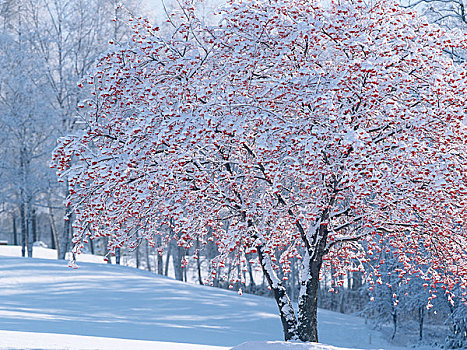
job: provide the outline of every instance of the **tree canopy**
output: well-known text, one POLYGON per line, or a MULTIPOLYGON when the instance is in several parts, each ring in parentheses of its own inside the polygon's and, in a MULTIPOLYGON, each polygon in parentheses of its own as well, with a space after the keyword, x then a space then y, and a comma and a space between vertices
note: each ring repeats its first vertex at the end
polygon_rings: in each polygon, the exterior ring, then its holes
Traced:
MULTIPOLYGON (((85 241, 102 235, 111 236, 111 250, 126 244, 136 245, 142 237, 154 245, 156 235, 176 239, 181 246, 190 247, 196 239, 205 244, 211 231, 220 253, 213 266, 222 266, 228 258, 244 269, 252 257, 257 258, 278 303, 286 339, 316 340, 316 294, 320 272, 331 265, 338 276, 366 268, 366 262, 390 248, 402 267, 395 271, 406 281, 413 275, 423 275, 434 291, 465 284, 466 261, 467 183, 466 67, 443 54, 447 49, 467 47, 465 35, 441 30, 391 1, 332 1, 328 4, 303 0, 230 2, 220 10, 218 25, 205 25, 196 14, 196 3, 186 1, 169 18, 174 30, 168 37, 142 19, 133 19, 133 47, 116 47, 100 59, 94 72, 82 83, 93 87, 93 96, 84 102, 83 130, 63 138, 54 153, 53 166, 71 181, 69 203, 75 213, 75 252, 79 252, 85 241), (292 256, 304 261, 297 316, 275 271, 280 268, 287 273, 292 256)), ((369 272, 377 279, 379 269, 369 272)))

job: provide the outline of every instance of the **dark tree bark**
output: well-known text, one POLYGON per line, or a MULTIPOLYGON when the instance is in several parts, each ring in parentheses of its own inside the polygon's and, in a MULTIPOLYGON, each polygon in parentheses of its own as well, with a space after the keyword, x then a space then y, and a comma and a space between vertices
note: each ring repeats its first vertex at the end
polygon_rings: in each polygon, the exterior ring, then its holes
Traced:
POLYGON ((91 253, 92 254, 93 254, 94 256, 95 252, 94 246, 93 239, 90 239, 89 241, 89 245, 91 253))
POLYGON ((115 250, 115 261, 116 259, 115 263, 118 265, 120 265, 121 257, 121 249, 117 247, 115 250))
POLYGON ((204 283, 202 278, 201 263, 200 258, 198 255, 197 264, 198 281, 200 285, 204 285, 204 283))
MULTIPOLYGON (((156 253, 155 257, 157 266, 157 272, 159 275, 163 275, 164 270, 163 269, 163 260, 162 253, 161 255, 157 249, 156 248, 156 253)), ((157 236, 157 244, 158 248, 160 248, 162 244, 162 240, 160 236, 157 236)))
POLYGON ((17 230, 16 221, 16 216, 14 212, 12 215, 13 234, 13 243, 16 247, 18 244, 17 230))
POLYGON ((158 252, 156 253, 157 265, 157 272, 159 275, 163 275, 164 274, 163 263, 163 256, 158 252))
POLYGON ((57 249, 57 258, 60 259, 60 246, 58 238, 58 234, 55 223, 54 215, 53 215, 51 203, 49 201, 49 222, 51 230, 51 235, 52 249, 57 249))
POLYGON ((140 267, 140 260, 139 249, 139 245, 137 245, 134 251, 135 253, 136 264, 136 268, 139 269, 140 267))
POLYGON ((36 209, 34 208, 32 208, 32 228, 33 242, 35 242, 39 240, 37 229, 37 218, 36 209))
POLYGON ((169 263, 172 249, 172 245, 173 244, 169 243, 167 252, 165 264, 164 273, 165 276, 168 276, 169 263))
POLYGON ((424 321, 425 307, 421 306, 420 305, 418 312, 419 310, 419 340, 422 341, 423 337, 423 327, 424 321))
POLYGON ((51 245, 51 249, 56 249, 55 239, 54 236, 54 232, 52 226, 50 226, 50 237, 51 245))
POLYGON ((317 311, 319 284, 319 275, 322 263, 322 257, 318 257, 317 261, 312 259, 309 263, 309 269, 308 278, 301 281, 301 289, 298 306, 299 309, 298 314, 298 331, 300 340, 307 342, 318 342, 317 319, 317 311))
POLYGON ((354 272, 352 272, 352 290, 356 291, 360 289, 363 285, 363 276, 362 272, 356 271, 354 272))
POLYGON ((397 311, 395 310, 393 310, 392 315, 393 329, 393 333, 391 339, 394 339, 397 331, 397 311))
POLYGON ((68 216, 69 214, 68 219, 65 220, 64 223, 63 235, 60 241, 59 240, 60 245, 59 254, 59 259, 63 260, 66 258, 66 254, 68 251, 70 247, 71 237, 71 213, 69 213, 67 208, 68 216))
POLYGON ((112 264, 111 259, 108 249, 108 244, 109 240, 108 236, 105 236, 104 239, 104 256, 105 256, 107 260, 107 264, 112 264))
POLYGON ((147 269, 148 271, 152 271, 150 261, 150 251, 148 242, 146 239, 145 244, 145 253, 147 269))
POLYGON ((196 263, 197 263, 197 267, 198 281, 200 285, 204 285, 202 278, 201 267, 201 257, 199 253, 200 245, 198 237, 196 240, 196 249, 198 253, 196 263))
POLYGON ((20 205, 20 210, 21 230, 21 243, 22 247, 21 251, 22 253, 22 257, 26 257, 26 250, 27 230, 27 224, 26 219, 25 206, 23 202, 20 205))
MULTIPOLYGON (((313 238, 312 242, 307 243, 311 245, 306 247, 307 251, 304 260, 304 271, 301 283, 300 293, 298 303, 298 334, 301 341, 308 342, 318 342, 317 316, 319 284, 319 277, 322 265, 324 255, 326 254, 326 248, 328 233, 327 226, 322 224, 327 222, 329 218, 329 213, 326 209, 322 214, 320 219, 315 225, 313 238)), ((302 229, 302 236, 306 235, 302 229)))
POLYGON ((184 252, 182 247, 179 247, 175 241, 172 241, 173 247, 173 254, 172 258, 174 271, 175 275, 175 279, 180 280, 178 281, 183 281, 183 271, 181 263, 182 263, 183 254, 184 252))
POLYGON ((256 286, 253 275, 252 266, 252 264, 248 262, 247 261, 248 266, 248 270, 250 282, 249 287, 251 291, 255 291, 254 290, 256 286))
POLYGON ((28 198, 27 205, 27 237, 28 237, 27 241, 27 245, 28 257, 32 258, 33 254, 33 245, 34 241, 33 226, 33 216, 32 209, 31 200, 32 199, 28 198))

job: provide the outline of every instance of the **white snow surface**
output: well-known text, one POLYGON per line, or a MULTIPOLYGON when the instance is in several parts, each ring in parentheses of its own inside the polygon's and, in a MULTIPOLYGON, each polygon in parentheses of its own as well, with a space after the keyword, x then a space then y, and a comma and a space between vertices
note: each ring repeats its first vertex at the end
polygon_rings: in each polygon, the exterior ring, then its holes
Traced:
POLYGON ((0 345, 2 349, 35 349, 39 348, 44 349, 50 349, 89 350, 93 350, 97 349, 104 350, 154 350, 158 349, 171 350, 226 350, 230 348, 225 347, 191 344, 185 344, 170 342, 147 341, 110 338, 48 333, 5 331, 0 330, 0 345))
POLYGON ((336 347, 319 343, 317 344, 309 344, 289 342, 277 341, 265 341, 261 342, 251 342, 243 343, 230 349, 232 350, 292 350, 349 350, 349 348, 336 347))
MULTIPOLYGON (((11 247, 0 247, 0 349, 204 349, 208 350, 225 349, 237 345, 236 350, 286 349, 297 350, 325 349, 333 350, 337 347, 360 349, 402 349, 389 345, 379 333, 369 328, 361 318, 319 309, 319 333, 321 344, 298 344, 282 342, 282 328, 274 300, 246 294, 240 296, 232 291, 184 283, 135 268, 97 263, 79 262, 79 269, 69 269, 67 261, 12 257, 11 247)), ((40 257, 45 248, 35 249, 35 255, 40 257)))

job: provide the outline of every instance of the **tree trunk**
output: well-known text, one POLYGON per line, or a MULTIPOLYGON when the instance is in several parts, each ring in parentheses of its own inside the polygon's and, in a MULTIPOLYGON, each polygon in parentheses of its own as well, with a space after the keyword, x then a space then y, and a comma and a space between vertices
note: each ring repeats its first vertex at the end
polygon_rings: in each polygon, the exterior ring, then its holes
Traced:
POLYGON ((147 240, 145 242, 145 253, 147 269, 148 271, 152 271, 150 261, 150 253, 149 244, 147 240))
POLYGON ((363 279, 362 272, 358 271, 354 272, 352 272, 352 290, 359 290, 363 285, 363 279))
POLYGON ((64 224, 63 235, 60 241, 59 240, 60 246, 58 258, 62 260, 64 260, 69 249, 70 239, 70 234, 71 228, 70 230, 71 222, 71 213, 69 213, 68 208, 66 211, 68 216, 69 215, 67 219, 65 219, 64 224))
POLYGON ((249 286, 250 290, 250 291, 254 291, 256 286, 253 275, 252 264, 249 262, 247 262, 248 266, 248 270, 250 282, 249 286))
POLYGON ((319 275, 322 262, 322 257, 318 257, 318 259, 311 260, 307 252, 305 256, 304 261, 304 269, 301 280, 301 285, 298 303, 298 332, 300 340, 307 342, 318 342, 317 319, 318 298, 319 284, 319 275))
POLYGON ((339 313, 345 313, 345 293, 346 291, 342 288, 341 290, 339 304, 339 313))
POLYGON ((394 339, 397 331, 397 312, 395 309, 392 313, 393 329, 393 333, 391 339, 394 339))
POLYGON ((181 263, 182 261, 183 254, 182 250, 183 248, 178 246, 176 242, 172 240, 173 248, 173 256, 172 254, 173 266, 175 275, 175 279, 180 280, 178 281, 183 281, 183 271, 181 263))
MULTIPOLYGON (((66 258, 66 254, 70 247, 71 235, 72 230, 71 223, 72 219, 71 217, 72 215, 70 207, 66 207, 65 212, 63 235, 59 241, 58 242, 60 245, 59 253, 58 258, 62 260, 66 258)), ((69 188, 68 181, 66 181, 66 194, 65 198, 69 196, 69 188)))
POLYGON ((50 248, 52 249, 56 249, 55 241, 54 236, 54 234, 52 226, 48 225, 50 226, 50 248))
MULTIPOLYGON (((219 276, 222 276, 222 269, 221 267, 217 267, 217 272, 216 276, 213 277, 212 286, 218 288, 219 288, 219 284, 220 280, 219 276)), ((211 263, 211 267, 212 269, 212 265, 211 263)))
POLYGON ((104 255, 107 260, 106 260, 108 264, 111 264, 111 257, 109 255, 108 246, 109 238, 108 236, 104 236, 104 255))
MULTIPOLYGON (((227 280, 230 284, 231 279, 232 267, 231 261, 229 261, 227 271, 228 271, 227 274, 227 280)), ((217 278, 217 275, 216 276, 217 278)))
POLYGON ((40 240, 40 237, 38 237, 37 226, 37 216, 35 208, 33 208, 32 211, 32 228, 33 242, 40 240))
POLYGON ((419 341, 422 341, 423 337, 423 332, 424 316, 424 312, 425 308, 422 306, 420 307, 419 308, 419 341))
POLYGON ((60 245, 58 239, 58 233, 56 228, 54 216, 52 210, 51 204, 49 202, 49 223, 50 223, 52 238, 51 236, 52 244, 52 249, 57 249, 57 258, 60 259, 60 245))
POLYGON ((32 259, 33 253, 33 245, 34 241, 33 228, 33 215, 32 211, 31 198, 28 198, 27 207, 27 234, 28 238, 27 241, 27 245, 28 257, 32 259))
POLYGON ((89 245, 91 254, 93 255, 95 254, 94 243, 93 244, 93 239, 89 239, 89 245))
POLYGON ((315 224, 314 228, 309 228, 313 235, 313 242, 310 242, 309 250, 305 254, 303 261, 303 266, 298 304, 298 333, 300 341, 309 342, 318 342, 317 316, 319 284, 319 277, 323 259, 326 249, 326 245, 328 234, 327 226, 320 223, 327 222, 329 217, 327 209, 315 224))
POLYGON ((296 268, 295 263, 296 265, 296 260, 294 257, 291 264, 290 280, 289 278, 290 284, 290 297, 292 301, 295 301, 296 299, 296 285, 297 281, 296 274, 296 268))
POLYGON ((170 242, 168 246, 167 254, 166 257, 164 273, 165 276, 168 276, 169 262, 171 254, 172 247, 172 243, 170 242))
POLYGON ((26 250, 27 230, 26 215, 25 210, 25 204, 21 202, 20 206, 20 210, 21 230, 21 240, 22 250, 21 248, 22 253, 22 257, 26 257, 26 250))
POLYGON ((136 247, 134 251, 135 253, 136 264, 136 268, 139 269, 140 267, 140 260, 139 249, 139 245, 140 244, 136 245, 136 247))
POLYGON ((298 336, 297 319, 290 300, 287 294, 286 289, 278 278, 272 266, 269 256, 263 252, 262 246, 258 246, 257 249, 259 260, 265 277, 274 295, 275 300, 279 309, 285 341, 294 340, 298 340, 298 336))
POLYGON ((16 216, 14 213, 12 216, 13 232, 13 243, 16 247, 18 244, 17 232, 16 221, 16 216))
POLYGON ((157 251, 156 250, 157 267, 157 272, 159 275, 163 275, 164 274, 163 265, 163 258, 161 254, 157 251))
POLYGON ((157 247, 158 249, 155 250, 156 255, 155 256, 157 268, 157 272, 159 275, 163 275, 163 259, 162 255, 159 251, 162 245, 162 240, 160 236, 158 235, 156 239, 157 247))
POLYGON ((120 265, 121 255, 121 250, 118 246, 115 250, 115 261, 116 259, 115 263, 119 265, 120 265))
POLYGON ((201 267, 201 257, 199 252, 200 248, 200 245, 199 238, 197 238, 196 241, 197 261, 196 259, 197 267, 198 281, 200 285, 204 285, 202 278, 201 267))
POLYGON ((28 162, 26 159, 26 150, 24 144, 20 152, 20 160, 21 176, 22 184, 21 182, 20 197, 21 202, 20 205, 21 231, 22 237, 21 239, 22 243, 22 257, 26 257, 26 250, 28 230, 27 223, 27 212, 28 208, 26 207, 28 195, 26 190, 29 184, 27 177, 28 172, 27 171, 27 166, 28 162))

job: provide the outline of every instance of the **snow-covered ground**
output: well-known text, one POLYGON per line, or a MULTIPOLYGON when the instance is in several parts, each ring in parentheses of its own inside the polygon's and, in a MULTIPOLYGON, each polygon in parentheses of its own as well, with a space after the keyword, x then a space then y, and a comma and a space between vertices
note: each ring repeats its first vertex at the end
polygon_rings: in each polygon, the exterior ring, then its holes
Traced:
MULTIPOLYGON (((33 257, 38 258, 44 259, 48 259, 57 260, 57 251, 53 249, 45 248, 41 246, 33 246, 33 257)), ((9 245, 0 246, 0 256, 21 257, 21 246, 9 245)), ((104 257, 96 255, 88 254, 80 254, 76 256, 77 263, 79 262, 104 263, 104 257)), ((114 257, 112 257, 113 261, 114 263, 114 257)), ((67 255, 67 259, 70 257, 67 255)))
MULTIPOLYGON (((236 346, 237 350, 274 349, 308 350, 313 349, 334 349, 330 346, 274 343, 282 339, 282 331, 274 300, 250 295, 240 296, 230 291, 184 283, 128 267, 95 263, 79 262, 79 269, 70 269, 64 261, 12 257, 12 247, 0 247, 0 348, 29 349, 103 349, 226 349, 245 342, 249 343, 236 346)), ((383 340, 379 333, 369 329, 362 318, 319 310, 319 334, 321 343, 344 348, 377 349, 396 349, 383 340)), ((36 256, 41 256, 41 248, 36 250, 36 256)), ((85 255, 77 259, 86 260, 85 255)))

